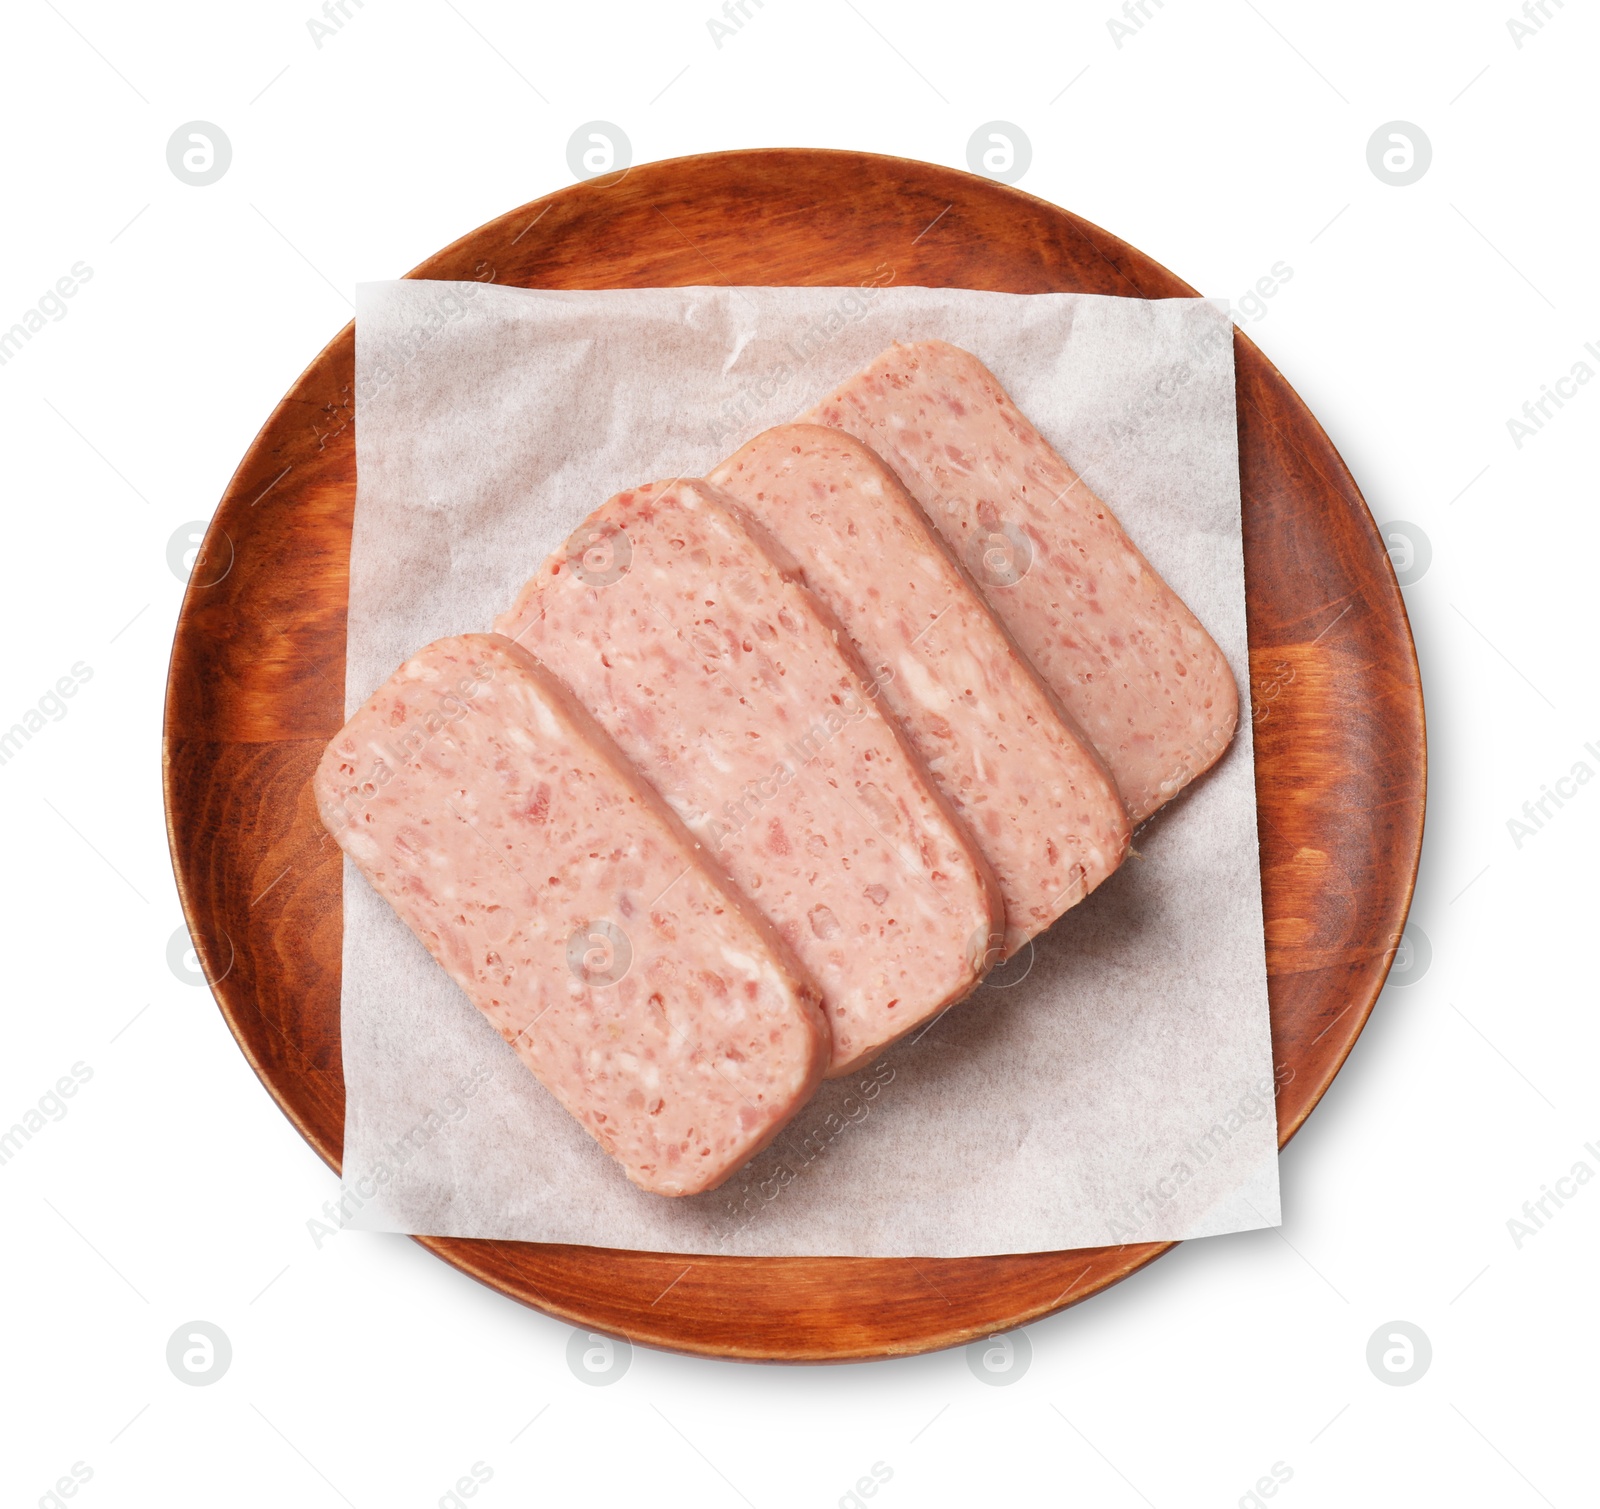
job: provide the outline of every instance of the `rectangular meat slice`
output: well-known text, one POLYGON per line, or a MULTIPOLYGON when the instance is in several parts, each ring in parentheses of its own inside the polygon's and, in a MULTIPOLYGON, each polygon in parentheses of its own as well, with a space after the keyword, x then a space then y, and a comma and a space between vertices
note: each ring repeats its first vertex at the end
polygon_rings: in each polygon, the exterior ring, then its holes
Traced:
POLYGON ((904 486, 875 453, 841 430, 797 424, 768 429, 707 475, 800 561, 807 584, 837 617, 880 684, 881 695, 942 791, 977 840, 996 873, 1006 908, 1005 953, 1010 954, 1101 883, 1121 863, 1129 838, 1129 821, 1113 780, 1095 751, 1078 737, 1062 710, 980 596, 904 486))
POLYGON ((800 418, 843 430, 870 446, 893 468, 973 575, 1012 636, 1107 762, 1134 823, 1138 824, 1214 763, 1232 739, 1238 712, 1237 690, 1226 660, 1205 629, 1136 548, 1109 509, 1050 447, 980 360, 958 347, 937 340, 891 347, 800 418))
POLYGON ((834 1044, 829 1075, 845 1073, 974 988, 1003 912, 991 870, 884 709, 841 627, 805 587, 793 562, 728 500, 704 482, 682 479, 626 491, 606 503, 534 576, 495 628, 529 647, 566 681, 750 899, 766 913, 821 986, 834 1044))
POLYGON ((329 743, 313 783, 322 821, 366 876, 539 1079, 641 1188, 667 1196, 712 1189, 764 1147, 812 1094, 828 1061, 829 1038, 817 988, 765 920, 733 887, 563 685, 527 652, 499 635, 470 635, 434 642, 405 663, 329 743))

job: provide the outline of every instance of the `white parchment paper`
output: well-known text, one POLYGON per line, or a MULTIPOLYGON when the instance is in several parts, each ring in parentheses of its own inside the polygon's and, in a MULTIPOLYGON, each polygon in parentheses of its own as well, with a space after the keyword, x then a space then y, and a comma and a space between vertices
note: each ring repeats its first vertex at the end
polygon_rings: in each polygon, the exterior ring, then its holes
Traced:
MULTIPOLYGON (((958 1256, 1195 1237, 1279 1222, 1273 1068, 1266 991, 1250 730, 1247 717, 1222 762, 1136 836, 1137 857, 974 995, 854 1078, 826 1084, 774 1145, 719 1191, 678 1201, 638 1192, 545 1091, 348 861, 345 868, 342 1021, 346 1091, 345 1208, 354 1227, 437 1235, 555 1241, 687 1253, 958 1256)), ((613 492, 655 478, 701 474, 756 432, 791 418, 893 341, 941 337, 974 351, 1101 498, 1224 648, 1249 708, 1231 329, 1223 303, 883 287, 546 292, 405 280, 358 289, 356 422, 359 484, 352 550, 346 702, 352 712, 415 650, 439 636, 486 629, 544 557, 613 492)))

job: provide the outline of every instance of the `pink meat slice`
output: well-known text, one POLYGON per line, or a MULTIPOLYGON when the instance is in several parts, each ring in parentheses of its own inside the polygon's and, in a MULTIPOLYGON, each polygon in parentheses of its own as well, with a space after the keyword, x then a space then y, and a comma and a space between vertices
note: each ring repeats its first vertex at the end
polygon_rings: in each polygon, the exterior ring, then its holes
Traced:
POLYGON ((641 1189, 682 1196, 713 1188, 764 1147, 812 1094, 828 1061, 829 1039, 819 991, 766 920, 737 892, 560 681, 523 649, 499 635, 470 635, 434 642, 407 661, 331 741, 315 773, 315 792, 323 825, 528 1067, 641 1189))
POLYGON ((735 499, 801 563, 807 584, 838 618, 881 687, 881 695, 942 791, 979 843, 997 876, 1006 909, 1005 953, 1013 952, 1100 884, 1122 862, 1131 829, 1115 783, 1096 752, 1079 735, 894 473, 871 450, 841 430, 797 423, 764 431, 709 474, 707 480, 735 499))
POLYGON ((752 901, 765 912, 821 987, 834 1040, 830 1075, 843 1074, 971 990, 982 973, 986 942, 1004 915, 993 873, 884 708, 839 624, 804 586, 794 563, 727 498, 702 481, 680 480, 637 487, 610 500, 534 576, 495 628, 533 649, 568 684, 752 901))
POLYGON ((800 418, 843 430, 870 446, 896 471, 954 551, 969 568, 1014 639, 1104 758, 1137 825, 1215 762, 1231 740, 1238 717, 1237 687, 1222 652, 1187 607, 1143 557, 1110 511, 1038 433, 982 362, 965 350, 937 340, 891 347, 800 418))

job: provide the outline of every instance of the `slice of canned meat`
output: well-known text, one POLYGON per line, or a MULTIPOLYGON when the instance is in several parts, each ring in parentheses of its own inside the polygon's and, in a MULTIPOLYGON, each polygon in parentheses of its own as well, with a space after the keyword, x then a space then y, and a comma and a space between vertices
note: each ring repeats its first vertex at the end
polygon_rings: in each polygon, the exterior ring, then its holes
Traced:
POLYGON ((815 1090, 829 1058, 830 1041, 817 987, 767 922, 738 892, 561 682, 526 651, 499 635, 468 635, 432 643, 405 662, 330 742, 313 779, 319 813, 326 829, 539 1080, 641 1189, 675 1197, 714 1188, 765 1146, 815 1090))

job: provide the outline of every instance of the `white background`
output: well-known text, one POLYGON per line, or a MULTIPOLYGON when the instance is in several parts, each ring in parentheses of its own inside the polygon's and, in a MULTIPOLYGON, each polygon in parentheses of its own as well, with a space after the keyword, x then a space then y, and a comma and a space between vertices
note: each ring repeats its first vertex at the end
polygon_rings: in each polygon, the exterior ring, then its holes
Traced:
POLYGON ((1506 423, 1595 344, 1593 8, 1568 2, 1517 47, 1502 4, 1167 0, 1118 48, 1103 4, 936 9, 902 0, 769 0, 718 50, 702 3, 566 7, 547 15, 492 0, 370 0, 317 49, 308 2, 221 7, 16 0, 5 9, 0 330, 82 260, 94 276, 0 371, 5 523, 0 725, 8 726, 81 660, 94 676, 0 774, 8 948, 0 1128, 20 1117, 78 1062, 94 1077, 0 1172, 0 1491, 30 1506, 81 1463, 74 1504, 434 1506, 476 1462, 492 1472, 471 1504, 837 1505, 878 1462, 880 1506, 1008 1500, 1116 1506, 1242 1504, 1278 1463, 1281 1505, 1594 1503, 1597 1185, 1586 1184, 1519 1248, 1506 1223, 1581 1158, 1600 1172, 1593 877, 1600 785, 1586 786, 1519 848, 1506 824, 1600 740, 1594 665, 1595 438, 1600 386, 1586 387, 1519 449, 1506 423), (1431 941, 1431 964, 1387 991, 1344 1073, 1283 1159, 1285 1228, 1189 1244, 1121 1287, 1028 1330, 1032 1364, 989 1388, 959 1351, 891 1364, 807 1369, 720 1364, 637 1350, 624 1376, 593 1388, 567 1366, 568 1328, 485 1291, 402 1238, 344 1232, 316 1248, 305 1225, 337 1185, 260 1089, 206 993, 166 963, 179 916, 162 829, 158 735, 166 658, 182 585, 166 563, 173 531, 209 515, 244 449, 292 379, 347 319, 353 282, 397 275, 478 223, 568 181, 567 138, 597 117, 622 126, 638 161, 735 146, 803 144, 871 149, 961 166, 977 125, 1013 121, 1033 143, 1023 187, 1116 231, 1209 294, 1237 298, 1280 260, 1294 275, 1246 326, 1324 422, 1381 521, 1410 520, 1431 540, 1431 566, 1406 590, 1428 690, 1432 791, 1415 922, 1431 941), (232 1338, 233 1366, 214 1386, 185 1387, 166 1366, 167 1337, 202 1318, 232 1338), (199 118, 228 133, 234 162, 209 188, 179 182, 165 162, 172 131, 199 118), (1396 118, 1421 126, 1435 154, 1420 182, 1397 189, 1368 170, 1367 139, 1396 118), (1407 1387, 1382 1383, 1365 1362, 1369 1336, 1403 1319, 1431 1338, 1432 1367, 1407 1387))

